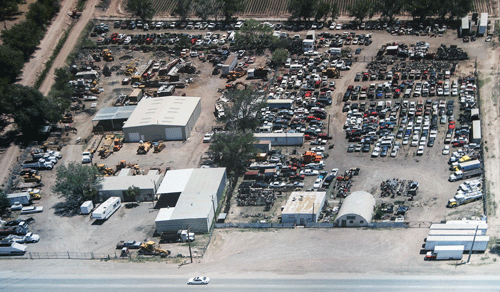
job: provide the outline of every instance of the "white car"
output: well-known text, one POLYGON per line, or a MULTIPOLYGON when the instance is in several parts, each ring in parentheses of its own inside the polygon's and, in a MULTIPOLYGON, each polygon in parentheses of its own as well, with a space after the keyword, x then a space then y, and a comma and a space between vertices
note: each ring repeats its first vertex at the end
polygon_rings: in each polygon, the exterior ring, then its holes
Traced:
POLYGON ((442 151, 443 156, 444 155, 448 155, 450 153, 450 149, 449 145, 445 145, 442 151))
POLYGON ((335 177, 336 177, 339 171, 339 169, 337 168, 333 168, 331 171, 330 175, 331 175, 335 177))
POLYGON ((313 187, 315 189, 319 189, 321 187, 323 180, 319 178, 315 180, 313 187))
POLYGON ((309 150, 316 152, 323 152, 325 151, 325 147, 321 146, 317 146, 312 148, 309 150))
POLYGON ((342 24, 338 23, 340 24, 337 24, 336 29, 337 30, 341 30, 342 28, 342 24))
POLYGON ((304 175, 309 176, 319 175, 319 171, 317 170, 310 169, 306 169, 301 171, 300 170, 300 175, 304 175))
POLYGON ((271 185, 268 186, 275 188, 285 187, 286 185, 286 183, 284 182, 280 182, 276 181, 269 184, 271 185))
POLYGON ((380 153, 380 147, 376 146, 372 152, 371 155, 371 157, 379 157, 380 153))
POLYGON ((213 137, 213 132, 210 132, 205 134, 203 139, 203 143, 210 143, 213 137))
POLYGON ((193 277, 195 278, 190 278, 187 283, 189 285, 205 285, 209 283, 210 281, 211 280, 207 277, 193 277))
POLYGON ((422 145, 418 147, 417 154, 418 155, 420 156, 423 155, 424 151, 424 145, 423 147, 422 145))

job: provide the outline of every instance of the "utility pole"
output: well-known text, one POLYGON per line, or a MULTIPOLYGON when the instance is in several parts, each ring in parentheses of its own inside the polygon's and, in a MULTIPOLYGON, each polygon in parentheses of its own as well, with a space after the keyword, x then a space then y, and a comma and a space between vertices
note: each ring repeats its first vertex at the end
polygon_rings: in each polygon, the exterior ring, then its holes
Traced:
POLYGON ((187 238, 189 249, 191 263, 193 263, 193 259, 191 247, 191 243, 190 236, 189 237, 190 231, 189 227, 188 225, 187 232, 187 238))
POLYGON ((475 233, 474 235, 472 244, 470 249, 468 258, 467 263, 471 262, 470 261, 470 260, 472 253, 476 238, 477 234, 478 228, 479 225, 476 225, 475 233))

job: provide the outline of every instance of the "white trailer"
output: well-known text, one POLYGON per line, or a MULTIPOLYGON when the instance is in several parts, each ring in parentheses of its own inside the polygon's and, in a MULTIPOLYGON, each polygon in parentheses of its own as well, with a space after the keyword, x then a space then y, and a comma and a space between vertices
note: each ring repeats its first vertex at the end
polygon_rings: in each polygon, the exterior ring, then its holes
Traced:
POLYGON ((82 215, 86 215, 90 214, 94 206, 92 201, 86 201, 81 205, 80 210, 81 208, 81 213, 82 215))
POLYGON ((489 240, 489 236, 476 236, 474 241, 474 237, 475 236, 428 236, 425 245, 424 249, 428 251, 432 251, 437 246, 443 246, 464 245, 464 251, 470 251, 472 247, 472 252, 483 252, 486 250, 489 240), (472 246, 473 240, 475 244, 472 246))
POLYGON ((26 245, 14 242, 9 242, 4 241, 0 242, 0 255, 5 256, 24 255, 26 251, 27 247, 26 245))
MULTIPOLYGON (((465 223, 461 224, 455 223, 451 224, 447 223, 448 224, 432 224, 430 228, 431 232, 433 230, 475 230, 476 228, 476 224, 469 224, 465 223)), ((478 229, 477 231, 478 235, 485 235, 489 226, 486 223, 482 222, 482 223, 478 224, 478 229)))
POLYGON ((440 229, 442 230, 430 230, 428 234, 428 236, 468 236, 481 235, 479 236, 486 235, 480 230, 478 230, 476 235, 476 231, 475 229, 461 230, 446 230, 440 229))
POLYGON ((17 203, 24 205, 29 205, 31 202, 31 198, 29 192, 20 192, 22 193, 17 193, 7 194, 7 198, 9 199, 10 205, 13 205, 17 203))
POLYGON ((431 251, 427 252, 425 259, 428 260, 461 260, 463 256, 464 249, 464 245, 454 245, 452 246, 436 246, 433 251, 431 251))
POLYGON ((109 218, 121 205, 121 198, 119 197, 110 197, 109 199, 104 202, 93 212, 92 213, 92 218, 94 219, 101 220, 105 220, 109 218))

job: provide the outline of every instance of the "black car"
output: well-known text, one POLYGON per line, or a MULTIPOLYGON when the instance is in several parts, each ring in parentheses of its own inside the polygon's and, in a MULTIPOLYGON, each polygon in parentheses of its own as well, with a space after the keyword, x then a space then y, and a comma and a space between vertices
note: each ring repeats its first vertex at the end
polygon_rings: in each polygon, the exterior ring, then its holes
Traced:
POLYGON ((435 138, 433 137, 431 138, 430 138, 427 144, 427 147, 432 147, 434 146, 435 138))

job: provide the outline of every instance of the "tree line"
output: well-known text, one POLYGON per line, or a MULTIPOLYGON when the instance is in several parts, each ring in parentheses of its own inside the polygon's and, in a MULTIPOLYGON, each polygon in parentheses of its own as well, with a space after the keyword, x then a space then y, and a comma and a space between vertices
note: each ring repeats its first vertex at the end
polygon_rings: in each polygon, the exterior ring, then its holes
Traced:
MULTIPOLYGON (((59 102, 47 98, 37 90, 27 86, 14 84, 20 76, 25 63, 31 58, 44 35, 50 20, 60 11, 60 4, 58 0, 39 0, 29 5, 29 9, 25 15, 26 19, 8 29, 1 32, 0 37, 2 43, 0 47, 0 116, 5 120, 13 120, 20 132, 25 136, 32 138, 38 134, 39 129, 48 123, 57 122, 61 116, 59 102)), ((18 14, 18 8, 19 0, 1 0, 0 19, 5 21, 14 15, 18 14)))

